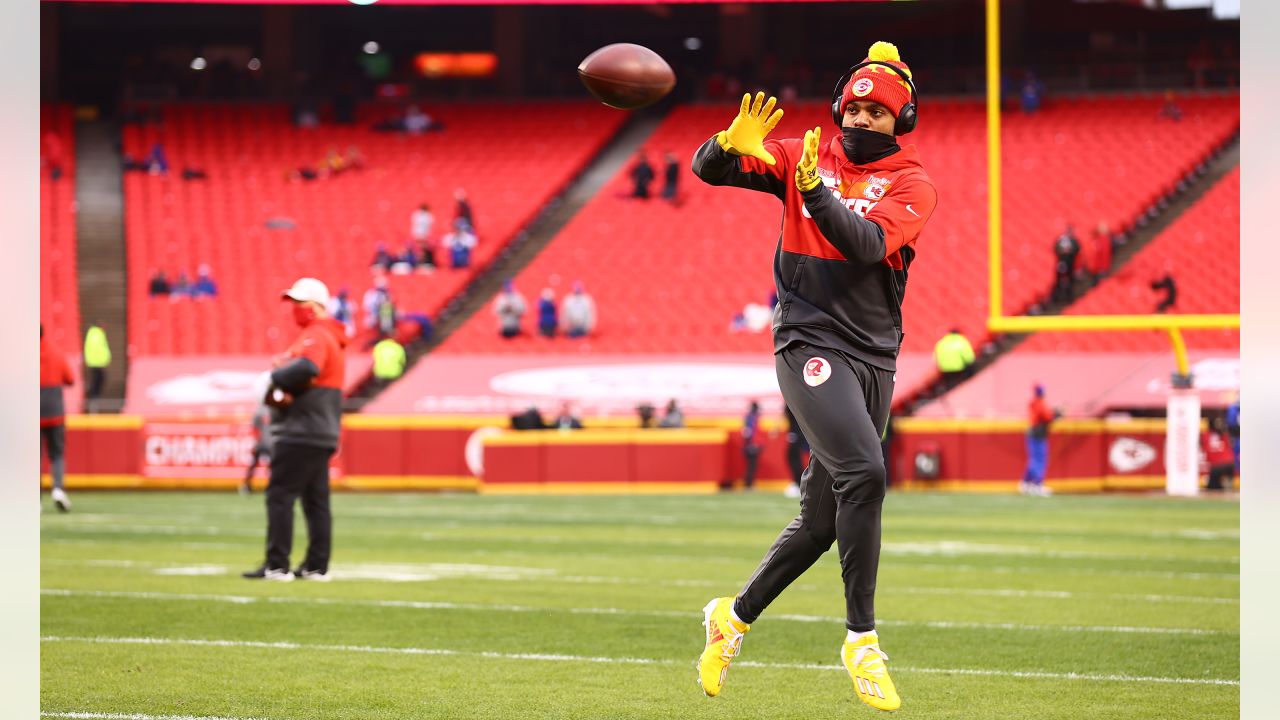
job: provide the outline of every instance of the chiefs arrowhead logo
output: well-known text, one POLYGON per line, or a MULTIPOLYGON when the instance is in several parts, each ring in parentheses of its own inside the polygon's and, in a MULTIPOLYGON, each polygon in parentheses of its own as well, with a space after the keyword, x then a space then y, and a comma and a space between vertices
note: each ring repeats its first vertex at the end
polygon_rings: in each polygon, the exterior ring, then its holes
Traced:
POLYGON ((1142 469, 1149 465, 1157 459, 1158 454, 1155 448, 1148 444, 1137 439, 1126 437, 1121 437, 1112 442, 1109 452, 1109 465, 1116 473, 1131 473, 1142 469))
POLYGON ((831 376, 831 369, 829 361, 820 357, 814 357, 806 361, 803 372, 804 381, 811 387, 815 387, 825 382, 831 376))
POLYGON ((853 85, 851 89, 853 95, 857 97, 864 97, 872 92, 874 88, 874 83, 869 77, 861 77, 853 85))

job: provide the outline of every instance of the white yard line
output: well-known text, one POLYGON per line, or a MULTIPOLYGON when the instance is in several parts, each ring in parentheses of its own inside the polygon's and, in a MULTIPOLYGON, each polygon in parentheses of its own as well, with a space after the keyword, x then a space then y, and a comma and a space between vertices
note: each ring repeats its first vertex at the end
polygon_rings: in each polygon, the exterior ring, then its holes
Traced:
MULTIPOLYGON (((387 647, 228 640, 142 637, 80 637, 42 636, 41 641, 47 643, 83 643, 113 645, 142 645, 296 650, 407 655, 473 657, 486 659, 675 666, 688 666, 690 660, 566 655, 562 654, 482 652, 435 648, 403 647, 387 647)), ((1018 677, 1039 679, 1238 686, 1240 681, 1232 679, 1135 676, 1117 674, 1061 673, 1042 671, 1011 671, 965 668, 938 668, 895 666, 895 671, 904 673, 947 674, 1018 677)), ((790 663, 771 663, 744 661, 737 666, 774 669, 845 671, 841 665, 790 663)))
MULTIPOLYGON (((429 610, 453 610, 520 613, 545 613, 558 612, 583 615, 621 615, 646 617, 697 618, 698 612, 635 610, 619 608, 570 608, 540 607, 504 604, 484 604, 397 600, 369 600, 330 598, 166 593, 126 591, 102 591, 59 589, 41 589, 41 595, 64 597, 116 598, 163 601, 188 601, 236 604, 284 604, 358 606, 429 610)), ((1126 626, 1070 626, 1004 623, 980 623, 941 621, 879 620, 879 624, 889 627, 925 627, 939 629, 1001 630, 1023 632, 1075 632, 1204 636, 1237 634, 1232 632, 1206 629, 1126 626)), ((796 614, 770 614, 768 620, 839 624, 845 622, 843 617, 796 614)))

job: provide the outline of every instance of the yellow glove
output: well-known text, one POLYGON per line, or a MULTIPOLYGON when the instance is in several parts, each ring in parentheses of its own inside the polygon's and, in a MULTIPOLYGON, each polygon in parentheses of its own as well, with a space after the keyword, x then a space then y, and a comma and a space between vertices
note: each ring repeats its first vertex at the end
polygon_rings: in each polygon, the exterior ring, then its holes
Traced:
POLYGON ((802 155, 797 165, 795 179, 797 188, 802 192, 811 190, 822 183, 817 174, 817 159, 820 136, 820 127, 816 127, 812 130, 806 131, 802 155))
POLYGON ((763 146, 764 138, 779 124, 784 112, 780 109, 774 111, 777 98, 769 97, 766 104, 763 92, 758 92, 752 104, 750 93, 744 94, 739 113, 727 130, 718 133, 717 142, 727 152, 734 155, 755 157, 771 165, 776 164, 776 160, 763 146))

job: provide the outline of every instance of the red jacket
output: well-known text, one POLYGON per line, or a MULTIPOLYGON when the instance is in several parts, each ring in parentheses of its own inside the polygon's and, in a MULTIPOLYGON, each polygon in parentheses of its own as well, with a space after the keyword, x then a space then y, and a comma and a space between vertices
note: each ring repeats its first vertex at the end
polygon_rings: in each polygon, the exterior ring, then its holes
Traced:
POLYGON ((1229 438, 1224 434, 1214 430, 1208 430, 1202 436, 1201 444, 1206 456, 1206 460, 1209 466, 1224 465, 1234 465, 1235 459, 1229 438))
POLYGON ((40 339, 40 427, 63 425, 65 412, 63 394, 63 388, 74 384, 74 378, 64 355, 46 336, 40 339))
POLYGON ((915 145, 906 145, 890 156, 865 165, 855 165, 846 158, 839 135, 819 146, 817 173, 823 184, 802 194, 794 183, 795 168, 803 152, 803 139, 767 140, 763 145, 776 160, 774 166, 752 157, 728 155, 713 136, 700 148, 693 162, 694 172, 707 184, 736 186, 772 194, 783 202, 783 222, 774 267, 779 302, 774 317, 775 352, 795 342, 838 350, 880 368, 894 371, 902 337, 901 305, 906 287, 906 272, 915 254, 915 243, 938 202, 935 187, 923 168, 915 145))
POLYGON ((331 318, 324 318, 306 326, 286 352, 282 362, 272 373, 272 384, 291 393, 293 402, 279 411, 279 422, 273 423, 272 432, 275 442, 333 449, 337 447, 341 429, 342 391, 345 375, 345 347, 347 340, 342 324, 331 318))

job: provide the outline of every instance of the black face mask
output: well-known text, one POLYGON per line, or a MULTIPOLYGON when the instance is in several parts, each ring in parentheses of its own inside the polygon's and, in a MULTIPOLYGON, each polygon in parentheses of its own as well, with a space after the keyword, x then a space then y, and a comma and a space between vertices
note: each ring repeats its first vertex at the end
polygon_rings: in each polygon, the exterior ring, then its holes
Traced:
POLYGON ((887 157, 901 150, 894 136, 861 128, 843 127, 842 132, 842 144, 846 157, 856 165, 864 165, 887 157))

